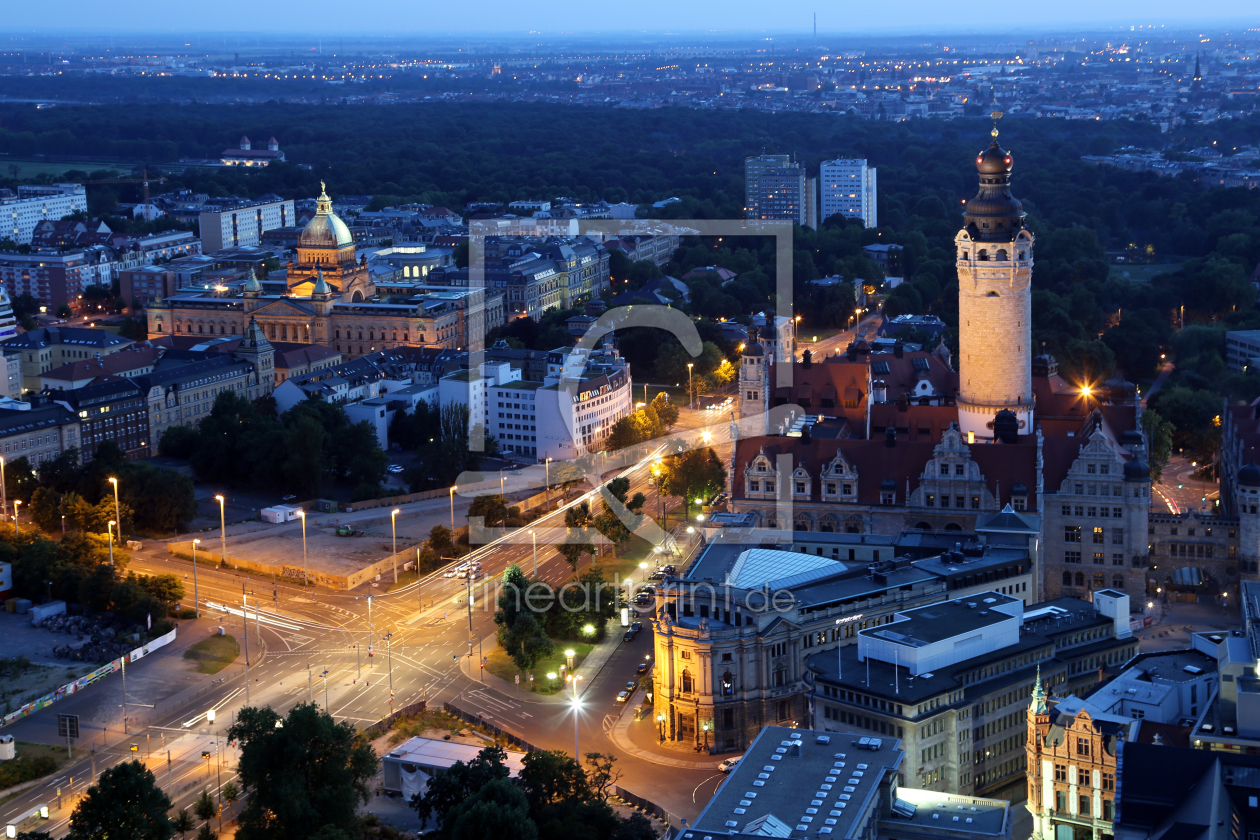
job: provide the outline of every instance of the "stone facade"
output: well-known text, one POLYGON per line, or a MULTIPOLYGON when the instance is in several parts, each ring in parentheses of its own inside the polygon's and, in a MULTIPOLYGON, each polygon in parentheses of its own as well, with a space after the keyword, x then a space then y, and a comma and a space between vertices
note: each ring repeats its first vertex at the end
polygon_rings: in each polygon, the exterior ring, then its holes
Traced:
POLYGON ((959 289, 959 349, 960 391, 957 400, 961 428, 982 438, 992 438, 992 422, 996 413, 1005 408, 1015 412, 1021 434, 1031 433, 1033 416, 1030 333, 1031 317, 1032 233, 1021 229, 1010 243, 975 242, 965 229, 956 236, 959 289))
POLYGON ((1059 487, 1047 487, 1044 509, 1045 554, 1044 583, 1047 597, 1087 597, 1090 591, 1107 588, 1121 590, 1137 598, 1146 592, 1146 571, 1149 564, 1148 526, 1151 486, 1149 473, 1135 464, 1145 461, 1140 441, 1128 448, 1135 459, 1125 462, 1101 426, 1093 430, 1059 487))

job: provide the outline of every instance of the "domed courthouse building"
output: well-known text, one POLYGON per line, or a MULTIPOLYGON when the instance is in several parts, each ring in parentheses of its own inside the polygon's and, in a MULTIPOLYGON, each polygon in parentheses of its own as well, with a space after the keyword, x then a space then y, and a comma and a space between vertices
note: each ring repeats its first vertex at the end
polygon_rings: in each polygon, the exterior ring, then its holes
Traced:
POLYGON ((347 359, 385 349, 405 345, 441 346, 458 350, 476 337, 463 335, 462 323, 469 329, 481 328, 484 299, 473 300, 464 319, 454 304, 377 300, 377 292, 365 258, 357 256, 353 236, 343 221, 333 212, 331 200, 324 190, 318 198, 316 213, 299 236, 293 257, 282 272, 273 272, 264 283, 251 274, 239 291, 201 290, 183 292, 151 304, 147 312, 149 337, 168 335, 222 336, 243 334, 251 316, 271 341, 319 344, 336 349, 347 359))

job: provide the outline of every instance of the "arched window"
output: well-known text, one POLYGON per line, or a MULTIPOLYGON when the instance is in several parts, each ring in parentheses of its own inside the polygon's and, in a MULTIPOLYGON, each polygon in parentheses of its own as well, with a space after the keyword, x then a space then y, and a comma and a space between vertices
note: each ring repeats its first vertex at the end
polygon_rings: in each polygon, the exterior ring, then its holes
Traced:
POLYGON ((921 521, 914 526, 916 530, 932 530, 931 524, 921 521))
POLYGON ((959 524, 950 522, 946 524, 945 529, 947 531, 959 531, 963 530, 959 524))
POLYGON ((721 681, 721 694, 724 696, 732 696, 734 688, 733 676, 728 669, 722 676, 721 681))
POLYGON ((681 677, 681 689, 682 693, 691 693, 693 690, 693 680, 689 669, 683 669, 681 677))
POLYGON ((1062 584, 1065 586, 1072 586, 1072 573, 1067 571, 1062 573, 1062 584))
POLYGON ((999 249, 996 254, 996 261, 1008 261, 1008 252, 1004 249, 999 249))
POLYGON ((988 261, 989 257, 988 254, 987 249, 982 249, 978 251, 977 257, 979 261, 988 261))
POLYGON ((1084 574, 1078 571, 1075 575, 1075 586, 1084 586, 1084 574))

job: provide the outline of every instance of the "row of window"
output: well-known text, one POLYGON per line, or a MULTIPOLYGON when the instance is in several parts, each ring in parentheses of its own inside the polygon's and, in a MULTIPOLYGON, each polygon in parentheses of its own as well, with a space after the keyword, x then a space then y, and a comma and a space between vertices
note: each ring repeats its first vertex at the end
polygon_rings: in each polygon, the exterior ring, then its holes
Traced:
MULTIPOLYGON (((1064 525, 1064 541, 1068 543, 1081 543, 1083 530, 1081 525, 1064 525)), ((1091 541, 1095 544, 1105 544, 1105 529, 1100 526, 1095 526, 1090 529, 1091 541)), ((1111 545, 1124 545, 1124 528, 1111 528, 1111 545)))
POLYGON ((1062 516, 1069 516, 1074 515, 1078 517, 1082 516, 1108 518, 1122 518, 1123 514, 1123 508, 1117 507, 1102 507, 1078 505, 1062 505, 1061 510, 1062 516))
MULTIPOLYGON (((1082 564, 1082 552, 1078 550, 1066 550, 1064 553, 1064 562, 1068 564, 1082 564)), ((1092 553, 1092 563, 1095 565, 1106 565, 1105 553, 1100 551, 1096 551, 1092 553)), ((1124 553, 1113 553, 1111 556, 1111 564, 1114 566, 1125 566, 1124 553)))

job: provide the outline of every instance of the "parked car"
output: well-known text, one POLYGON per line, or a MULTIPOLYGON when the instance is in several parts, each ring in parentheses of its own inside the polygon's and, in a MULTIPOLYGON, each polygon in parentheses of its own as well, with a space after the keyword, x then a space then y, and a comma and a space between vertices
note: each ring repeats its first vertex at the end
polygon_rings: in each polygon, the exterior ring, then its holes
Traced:
POLYGON ((652 596, 646 593, 641 593, 635 598, 635 603, 641 606, 651 604, 653 600, 652 596))
POLYGON ((725 774, 729 774, 739 763, 742 757, 741 755, 740 757, 729 758, 722 761, 718 767, 719 771, 725 774))
POLYGON ((635 635, 632 630, 627 630, 623 637, 623 642, 630 642, 634 640, 635 635))
POLYGON ((631 624, 631 631, 636 634, 641 631, 642 627, 641 622, 636 621, 631 624))
POLYGON ((636 669, 636 674, 646 674, 649 668, 648 662, 643 662, 638 665, 636 669))

